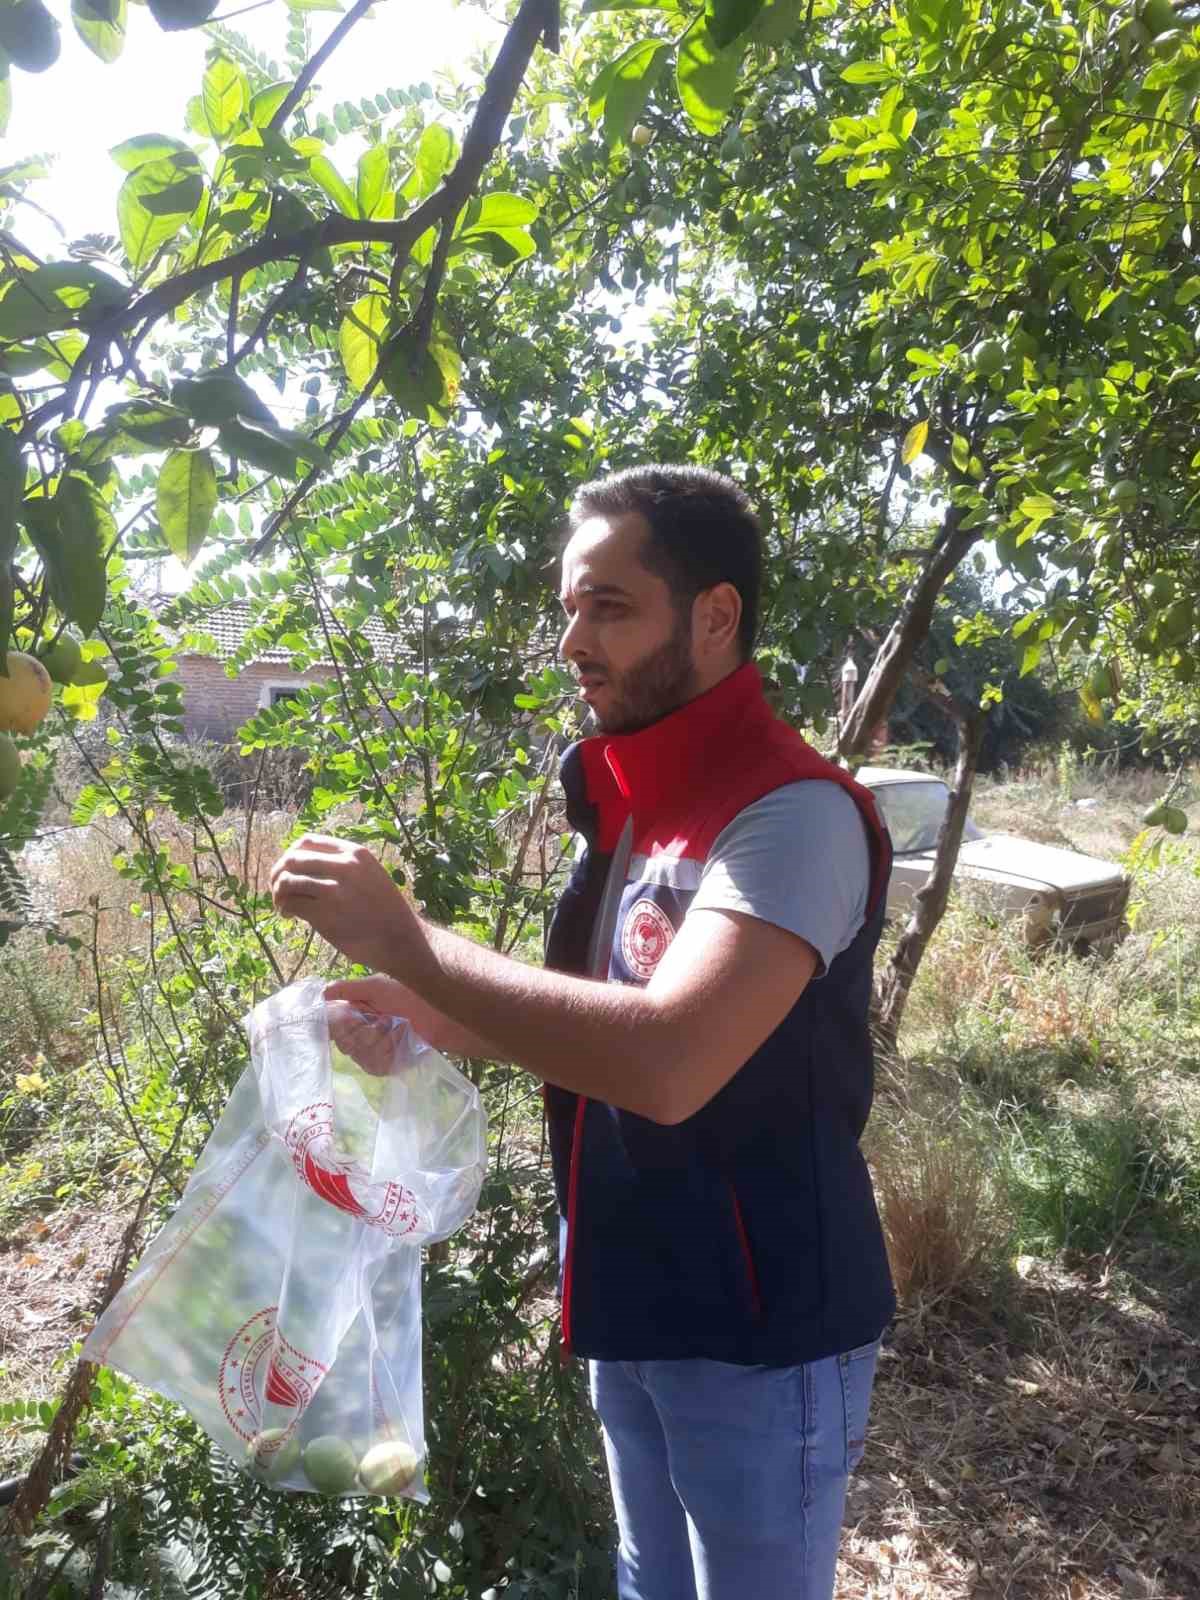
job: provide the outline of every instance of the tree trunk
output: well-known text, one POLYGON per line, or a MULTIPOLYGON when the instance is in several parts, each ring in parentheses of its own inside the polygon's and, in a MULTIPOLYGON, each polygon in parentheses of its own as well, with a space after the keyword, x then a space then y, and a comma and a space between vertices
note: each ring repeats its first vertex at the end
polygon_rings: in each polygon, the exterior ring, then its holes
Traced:
POLYGON ((934 864, 927 879, 915 896, 909 920, 887 967, 879 980, 875 1029, 876 1046, 884 1056, 893 1056, 908 995, 926 948, 946 909, 972 794, 984 730, 984 714, 978 706, 965 704, 937 686, 927 685, 928 698, 954 720, 958 733, 958 756, 947 809, 937 836, 934 864))
POLYGON ((878 650, 839 737, 839 753, 852 766, 867 754, 876 728, 888 717, 899 687, 918 650, 928 635, 936 603, 948 579, 974 544, 981 538, 981 528, 962 529, 963 511, 952 505, 946 512, 938 540, 928 564, 908 594, 899 615, 878 650))

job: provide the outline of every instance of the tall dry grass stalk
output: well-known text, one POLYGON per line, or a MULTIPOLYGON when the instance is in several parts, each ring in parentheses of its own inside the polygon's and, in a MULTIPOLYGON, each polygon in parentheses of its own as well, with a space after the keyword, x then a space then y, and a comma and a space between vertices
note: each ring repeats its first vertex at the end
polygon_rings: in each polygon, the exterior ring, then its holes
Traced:
POLYGON ((973 1131, 945 1116, 944 1109, 910 1107, 875 1130, 868 1154, 898 1297, 903 1306, 927 1310, 940 1301, 983 1297, 991 1285, 1009 1237, 1009 1225, 998 1200, 983 1152, 973 1131))

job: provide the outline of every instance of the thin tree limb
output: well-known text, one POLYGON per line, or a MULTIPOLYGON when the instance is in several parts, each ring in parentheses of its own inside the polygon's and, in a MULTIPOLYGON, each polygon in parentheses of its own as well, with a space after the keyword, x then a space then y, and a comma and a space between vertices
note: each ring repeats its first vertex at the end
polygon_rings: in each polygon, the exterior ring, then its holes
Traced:
POLYGON ((306 63, 293 86, 268 125, 271 130, 278 132, 306 93, 318 73, 354 26, 367 14, 375 0, 356 0, 356 4, 342 17, 323 43, 306 63))

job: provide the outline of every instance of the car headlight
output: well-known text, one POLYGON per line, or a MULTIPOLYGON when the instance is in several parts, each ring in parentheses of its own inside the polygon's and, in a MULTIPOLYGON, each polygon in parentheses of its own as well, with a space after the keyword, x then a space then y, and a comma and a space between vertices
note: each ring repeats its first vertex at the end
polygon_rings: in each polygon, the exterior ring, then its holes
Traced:
POLYGON ((1059 896, 1051 891, 1036 893, 1030 897, 1025 906, 1024 915, 1027 931, 1032 935, 1049 936, 1061 913, 1061 901, 1059 896))

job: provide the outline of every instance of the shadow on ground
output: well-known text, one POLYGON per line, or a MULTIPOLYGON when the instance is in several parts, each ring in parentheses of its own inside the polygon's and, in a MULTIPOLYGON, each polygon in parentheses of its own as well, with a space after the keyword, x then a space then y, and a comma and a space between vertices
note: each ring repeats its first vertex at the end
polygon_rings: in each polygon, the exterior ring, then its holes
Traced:
POLYGON ((1200 1581, 1200 1303, 1194 1264, 1156 1244, 1126 1255, 1118 1270, 1093 1260, 1066 1269, 1022 1260, 998 1308, 980 1315, 909 1315, 898 1322, 880 1363, 869 1447, 850 1494, 838 1593, 842 1600, 1137 1600, 1198 1600, 1200 1581))

